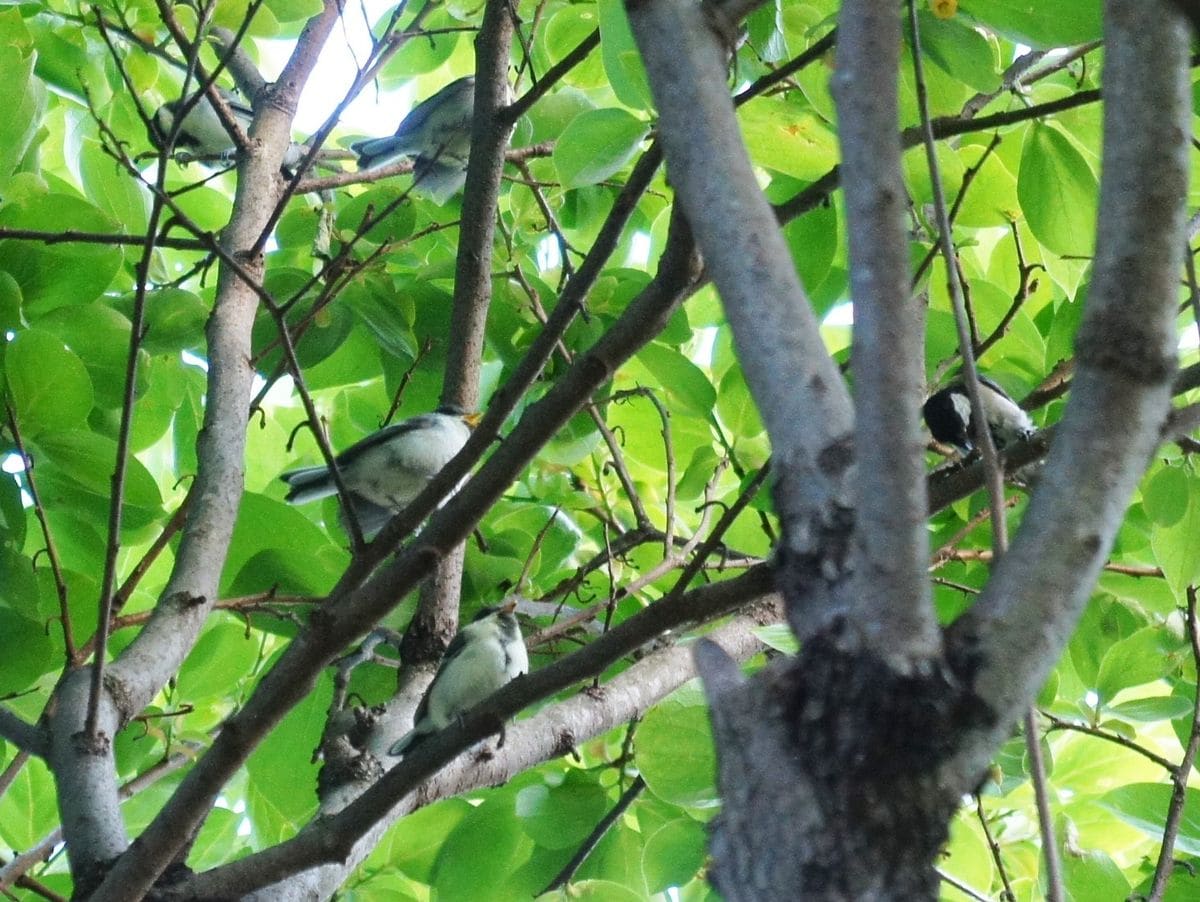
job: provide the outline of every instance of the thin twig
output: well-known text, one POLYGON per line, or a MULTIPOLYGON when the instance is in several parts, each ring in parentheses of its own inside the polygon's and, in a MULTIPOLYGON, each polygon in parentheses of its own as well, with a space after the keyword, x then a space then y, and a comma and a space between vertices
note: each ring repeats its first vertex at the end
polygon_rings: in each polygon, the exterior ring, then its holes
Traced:
POLYGON ((1119 733, 1107 731, 1097 726, 1069 721, 1042 710, 1038 713, 1049 722, 1050 730, 1063 730, 1080 733, 1121 746, 1144 757, 1170 773, 1174 773, 1176 767, 1172 762, 1119 733))
MULTIPOLYGON (((972 419, 975 425, 976 443, 982 452, 992 512, 993 540, 996 556, 1004 555, 1008 548, 1002 469, 984 414, 979 378, 973 354, 974 343, 969 329, 963 289, 953 242, 938 161, 925 81, 917 10, 915 0, 907 0, 916 90, 941 248, 944 255, 967 388, 971 401, 972 419)), ((1025 716, 1026 738, 1046 868, 1047 899, 1051 902, 1062 902, 1064 895, 1061 867, 1049 804, 1045 773, 1036 727, 1035 712, 1031 705, 1025 716)))
POLYGON ((614 806, 596 826, 565 866, 537 896, 555 891, 569 883, 576 872, 610 829, 644 790, 646 785, 643 777, 639 774, 614 806))
POLYGON ((31 499, 35 515, 41 527, 59 604, 59 618, 62 626, 65 650, 68 663, 76 663, 77 654, 70 617, 69 602, 69 591, 67 587, 61 562, 42 500, 38 492, 34 472, 34 461, 25 449, 15 412, 6 393, 4 400, 8 423, 15 447, 24 467, 24 480, 31 499))
POLYGON ((991 830, 980 798, 977 794, 974 798, 977 816, 990 850, 1004 889, 1003 896, 1004 902, 1016 902, 1017 897, 1012 887, 1003 859, 1002 851, 991 830))
MULTIPOLYGON (((1192 722, 1187 743, 1181 761, 1171 772, 1173 786, 1151 890, 1148 902, 1161 902, 1165 894, 1168 882, 1175 865, 1174 852, 1187 796, 1188 782, 1200 745, 1200 691, 1196 691, 1193 701, 1192 722)), ((1187 587, 1187 623, 1191 649, 1195 665, 1200 668, 1200 624, 1197 617, 1197 590, 1194 584, 1187 587)))
MULTIPOLYGON (((164 209, 166 166, 158 166, 141 255, 136 267, 135 290, 126 363, 121 413, 117 436, 114 469, 111 480, 108 532, 98 606, 95 651, 84 733, 95 738, 103 680, 109 623, 115 604, 114 588, 116 583, 117 559, 120 551, 126 475, 128 471, 133 414, 137 396, 137 378, 145 325, 145 311, 150 267, 155 256, 158 225, 164 209)), ((93 117, 100 119, 93 109, 93 117)))
MULTIPOLYGON (((145 235, 136 235, 125 233, 98 233, 69 230, 50 232, 40 230, 9 228, 0 228, 0 239, 7 239, 36 241, 46 244, 74 243, 123 246, 132 245, 145 245, 145 235)), ((157 241, 158 246, 177 250, 206 251, 208 247, 203 242, 193 239, 175 239, 160 237, 157 241)))

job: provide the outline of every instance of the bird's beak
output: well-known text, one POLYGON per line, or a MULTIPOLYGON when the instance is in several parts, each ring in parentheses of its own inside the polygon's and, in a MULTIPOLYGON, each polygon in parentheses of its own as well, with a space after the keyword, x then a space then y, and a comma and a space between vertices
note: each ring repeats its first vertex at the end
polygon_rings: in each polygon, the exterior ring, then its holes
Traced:
POLYGON ((503 613, 510 614, 514 613, 517 607, 517 600, 515 597, 509 599, 499 606, 500 611, 503 613))
POLYGON ((474 413, 464 414, 462 417, 463 421, 470 427, 473 428, 478 425, 483 416, 482 412, 476 412, 474 413))

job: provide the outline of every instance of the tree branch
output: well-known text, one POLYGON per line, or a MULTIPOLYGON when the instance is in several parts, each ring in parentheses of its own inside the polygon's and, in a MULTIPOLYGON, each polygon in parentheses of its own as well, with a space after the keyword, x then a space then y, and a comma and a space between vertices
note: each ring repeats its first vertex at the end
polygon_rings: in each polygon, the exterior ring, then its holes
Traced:
POLYGON ((792 627, 802 637, 822 628, 848 601, 834 596, 844 581, 851 508, 847 477, 852 463, 850 444, 853 416, 846 386, 824 347, 817 322, 795 272, 775 214, 759 189, 742 140, 725 80, 727 51, 704 7, 681 0, 658 0, 629 5, 630 23, 643 58, 661 120, 660 136, 679 203, 693 228, 707 268, 720 293, 749 386, 770 435, 776 464, 775 507, 784 525, 780 573, 792 627))
POLYGON ((1148 19, 1144 4, 1126 0, 1106 2, 1105 167, 1102 180, 1095 272, 1077 343, 1077 372, 1066 414, 1056 431, 1048 465, 1012 545, 973 609, 952 627, 950 637, 957 655, 971 655, 980 668, 969 676, 976 692, 994 715, 970 739, 950 764, 964 784, 985 766, 990 753, 1035 694, 1066 643, 1109 550, 1131 494, 1157 442, 1170 397, 1176 353, 1174 327, 1178 277, 1184 238, 1190 116, 1185 27, 1162 1, 1148 19))
MULTIPOLYGON (((661 331, 698 276, 689 233, 676 221, 658 274, 614 324, 545 397, 528 408, 514 431, 473 478, 435 514, 414 542, 364 584, 354 577, 363 560, 354 563, 329 599, 261 681, 239 712, 229 718, 208 752, 199 761, 141 836, 143 841, 123 854, 104 882, 104 898, 118 902, 118 888, 152 882, 207 813, 213 799, 262 738, 311 690, 320 672, 345 646, 363 635, 402 599, 449 549, 466 538, 484 512, 516 478, 536 452, 639 347, 661 331)), ((463 475, 450 462, 401 516, 395 517, 383 535, 412 529, 463 475)), ((382 535, 367 551, 381 545, 382 535)), ((466 449, 455 460, 465 460, 466 449)))
MULTIPOLYGON (((463 198, 449 336, 441 401, 470 411, 479 404, 479 383, 487 316, 492 297, 492 254, 499 193, 505 152, 513 127, 500 119, 507 99, 507 73, 513 33, 512 17, 506 0, 488 0, 476 45, 476 69, 471 147, 463 198)), ((431 578, 422 584, 419 602, 400 649, 405 664, 426 665, 439 658, 457 629, 465 548, 459 544, 439 561, 431 578)))
POLYGON ((6 708, 0 707, 0 737, 14 744, 17 748, 34 755, 45 757, 49 749, 48 737, 44 729, 36 725, 28 723, 17 715, 6 708))
MULTIPOLYGON (((259 296, 229 266, 221 266, 216 303, 207 327, 208 383, 203 427, 197 441, 198 470, 173 572, 149 623, 111 666, 109 679, 118 680, 121 692, 108 691, 97 715, 98 728, 110 737, 153 696, 180 665, 217 596, 217 586, 242 493, 246 420, 252 385, 250 338, 259 296)), ((240 162, 234 214, 221 236, 221 245, 261 282, 262 256, 245 257, 260 235, 281 189, 279 170, 290 139, 290 122, 296 99, 320 50, 337 19, 340 3, 326 0, 323 11, 307 23, 284 75, 256 117, 250 151, 240 162)), ((135 853, 122 855, 93 896, 97 900, 131 898, 145 893, 184 839, 174 829, 145 831, 135 853)), ((70 722, 80 715, 64 703, 57 712, 55 770, 61 781, 66 772, 80 770, 64 739, 75 732, 70 722)), ((89 785, 74 793, 60 781, 60 799, 74 797, 82 804, 93 804, 89 785)), ((64 810, 64 832, 70 849, 78 846, 64 810)), ((104 849, 105 860, 121 852, 122 847, 104 849)), ((117 835, 124 835, 116 812, 117 835)), ((107 784, 113 783, 110 760, 107 784)))
POLYGON ((907 197, 900 166, 897 76, 901 44, 899 6, 867 0, 845 0, 839 17, 837 70, 831 85, 837 104, 849 247, 850 287, 854 305, 853 358, 855 380, 856 546, 861 561, 855 575, 853 617, 869 649, 904 672, 939 653, 941 642, 926 572, 929 551, 926 518, 924 447, 918 411, 924 394, 924 308, 909 292, 910 268, 905 218, 907 197), (872 587, 888 586, 888 604, 881 605, 872 587))
MULTIPOLYGON (((310 825, 294 839, 194 878, 186 891, 202 897, 217 897, 264 888, 318 862, 334 862, 338 874, 369 850, 356 845, 371 827, 440 799, 479 787, 501 783, 525 769, 569 751, 574 746, 640 714, 695 674, 689 645, 675 646, 653 653, 607 683, 599 699, 582 692, 506 729, 504 747, 487 755, 464 755, 447 768, 441 767, 475 743, 495 733, 498 724, 527 705, 533 699, 545 696, 592 673, 600 673, 609 661, 609 654, 595 656, 590 666, 578 666, 581 659, 605 645, 610 653, 620 644, 612 640, 629 620, 581 651, 505 686, 463 719, 429 738, 342 812, 310 825)), ((708 641, 716 642, 732 657, 743 661, 761 647, 752 629, 779 616, 778 606, 769 604, 760 613, 739 616, 711 633, 708 641)), ((280 899, 279 888, 272 889, 269 899, 280 899)))

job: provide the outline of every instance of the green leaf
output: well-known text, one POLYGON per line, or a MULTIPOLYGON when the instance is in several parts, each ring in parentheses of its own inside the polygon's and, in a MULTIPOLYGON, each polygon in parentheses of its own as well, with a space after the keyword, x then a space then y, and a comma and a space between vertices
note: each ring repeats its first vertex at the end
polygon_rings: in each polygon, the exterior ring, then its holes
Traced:
POLYGON ((556 143, 553 154, 554 163, 564 188, 576 188, 601 182, 620 171, 632 157, 648 132, 646 124, 624 110, 612 108, 585 111, 577 116, 566 128, 556 143))
POLYGON ((1083 850, 1063 856, 1063 869, 1064 883, 1070 898, 1079 900, 1090 899, 1128 899, 1132 887, 1117 864, 1104 852, 1096 850, 1083 850))
POLYGON ((1148 516, 1160 526, 1168 527, 1173 525, 1183 518, 1188 511, 1190 483, 1188 475, 1180 466, 1165 466, 1157 472, 1147 481, 1142 494, 1143 505, 1148 516))
MULTIPOLYGON (((37 441, 37 446, 56 467, 84 488, 101 498, 108 499, 112 492, 111 478, 116 465, 116 442, 104 436, 79 429, 58 431, 43 434, 37 441)), ((126 462, 124 489, 124 501, 127 508, 138 508, 151 512, 161 511, 162 500, 158 485, 146 467, 137 457, 130 455, 126 462)))
MULTIPOLYGON (((632 889, 618 882, 602 880, 583 880, 571 882, 570 887, 570 898, 576 902, 644 902, 644 896, 632 889)), ((542 899, 559 898, 561 894, 546 894, 542 899)))
POLYGON ((750 43, 755 49, 758 55, 764 62, 777 63, 784 61, 788 52, 787 42, 784 36, 783 13, 781 0, 775 0, 758 7, 745 19, 750 43))
POLYGON ((627 17, 624 3, 619 0, 598 0, 596 7, 598 13, 601 36, 601 52, 605 70, 614 94, 625 105, 632 108, 645 110, 653 107, 646 74, 627 17))
POLYGON ((689 807, 711 807, 717 804, 715 781, 715 758, 707 710, 695 689, 685 688, 676 692, 647 713, 637 731, 637 765, 650 790, 661 799, 677 805, 689 807))
POLYGON ((9 273, 0 271, 0 331, 16 330, 22 323, 21 310, 22 302, 22 295, 20 286, 9 273))
POLYGON ((516 796, 516 813, 526 834, 541 846, 558 849, 574 847, 590 834, 609 806, 608 794, 591 777, 579 771, 567 771, 566 779, 559 785, 539 783, 521 789, 516 796))
POLYGON ((332 679, 327 672, 297 706, 292 709, 250 756, 245 766, 248 777, 248 809, 255 821, 266 827, 260 835, 272 843, 293 835, 315 811, 317 806, 316 785, 318 765, 313 759, 313 752, 320 741, 333 692, 332 679))
POLYGON ((1096 689, 1102 701, 1109 701, 1122 689, 1149 683, 1161 678, 1178 666, 1176 655, 1181 651, 1181 642, 1169 634, 1167 630, 1157 627, 1147 627, 1111 645, 1102 659, 1096 689))
MULTIPOLYGON (((0 79, 5 91, 5 114, 0 117, 0 187, 4 187, 28 150, 45 114, 46 90, 41 80, 34 76, 35 54, 10 42, 0 43, 0 79)), ((0 32, 10 36, 24 30, 20 13, 16 8, 0 11, 0 32)))
POLYGON ((222 579, 223 591, 234 592, 234 585, 244 592, 269 591, 278 579, 299 590, 318 585, 326 591, 336 578, 338 568, 346 564, 346 551, 310 520, 300 508, 257 493, 246 492, 242 499, 222 579), (308 572, 301 577, 302 571, 293 569, 296 562, 309 562, 308 572), (264 570, 255 569, 251 564, 256 559, 270 566, 264 570), (260 557, 266 551, 277 552, 274 556, 260 557))
POLYGON ((147 224, 150 200, 148 191, 138 182, 131 178, 113 158, 102 150, 98 140, 83 140, 79 158, 80 170, 86 194, 99 208, 122 225, 125 231, 131 233, 144 232, 147 224))
MULTIPOLYGON (((57 822, 57 809, 53 780, 41 758, 33 757, 24 766, 17 769, 11 784, 0 798, 0 838, 10 849, 19 850, 29 849, 41 841, 57 822)), ((14 638, 5 634, 7 644, 14 638)))
POLYGON ((82 425, 93 406, 93 386, 86 368, 78 356, 64 346, 62 340, 53 333, 35 329, 19 331, 7 347, 4 361, 6 378, 22 435, 26 440, 35 439, 46 430, 59 430, 82 425))
MULTIPOLYGON (((195 293, 177 288, 165 288, 147 293, 144 313, 145 333, 142 346, 150 354, 176 353, 182 349, 202 350, 205 343, 204 328, 209 312, 207 304, 195 293)), ((133 310, 133 296, 128 296, 121 301, 122 312, 131 317, 133 310)))
POLYGON ((941 19, 922 9, 918 15, 922 50, 926 57, 952 78, 959 80, 977 92, 992 93, 999 89, 1001 82, 997 54, 992 42, 977 30, 970 27, 957 18, 941 19))
POLYGON ((992 226, 1006 226, 1021 218, 1017 190, 1017 181, 1001 156, 991 152, 980 166, 979 161, 986 149, 985 145, 973 144, 962 147, 959 152, 964 167, 977 166, 975 177, 964 197, 955 225, 973 228, 984 228, 992 226))
POLYGON ((1081 44, 1102 38, 1101 0, 1072 0, 1060 3, 1036 3, 1031 0, 964 0, 960 5, 960 12, 971 16, 984 25, 994 29, 1015 42, 1025 44, 1037 49, 1051 49, 1081 44))
POLYGON ((361 283, 350 286, 340 299, 346 303, 383 349, 396 356, 411 360, 417 356, 416 340, 412 330, 413 324, 412 305, 392 292, 373 290, 370 284, 361 283))
MULTIPOLYGON (((95 403, 101 407, 120 408, 124 401, 131 326, 130 320, 115 310, 102 304, 57 308, 35 322, 38 329, 49 331, 66 343, 68 347, 86 366, 95 395, 95 403)), ((146 365, 146 355, 143 351, 139 356, 139 369, 146 365)), ((140 388, 145 389, 145 375, 143 370, 137 383, 140 388)))
MULTIPOLYGON (((5 606, 0 606, 0 633, 4 638, 5 653, 0 656, 0 697, 23 692, 42 675, 57 669, 61 662, 61 651, 57 650, 59 632, 48 634, 42 623, 21 616, 15 611, 5 606)), ((0 805, 0 825, 4 824, 3 807, 0 805)))
POLYGON ((450 834, 475 808, 463 799, 449 799, 417 810, 400 820, 373 852, 366 865, 386 863, 414 879, 429 883, 436 857, 450 834))
POLYGON ((1096 223, 1098 190, 1096 178, 1084 157, 1064 134, 1053 126, 1036 123, 1028 130, 1023 148, 1018 179, 1018 196, 1022 210, 1032 231, 1039 241, 1056 254, 1086 256, 1092 253, 1096 223))
POLYGON ((787 624, 780 623, 755 627, 752 631, 757 638, 772 649, 788 654, 796 654, 799 650, 799 644, 795 634, 787 624))
POLYGON ((207 869, 228 861, 235 857, 234 852, 245 843, 237 834, 244 816, 234 812, 225 807, 216 806, 209 811, 187 858, 188 866, 198 871, 207 869))
POLYGON ((1150 723, 1177 719, 1189 715, 1193 707, 1191 700, 1181 696, 1172 695, 1168 696, 1156 696, 1128 701, 1106 708, 1107 712, 1124 720, 1150 723))
MULTIPOLYGON (((950 838, 941 867, 947 872, 970 886, 986 890, 991 884, 995 870, 987 839, 975 819, 958 816, 952 819, 950 825, 950 838)), ((957 900, 968 898, 952 891, 942 898, 957 900)))
POLYGON ((322 8, 321 0, 270 0, 266 4, 279 22, 293 22, 306 20, 318 14, 322 8))
POLYGON ((8 548, 0 546, 0 601, 21 616, 34 621, 39 620, 44 616, 40 606, 40 593, 37 581, 29 559, 8 548))
POLYGON ((837 210, 833 204, 820 207, 784 225, 784 235, 792 252, 797 272, 805 289, 811 291, 821 284, 828 275, 838 248, 838 232, 839 224, 837 210))
POLYGON ((693 415, 709 420, 717 400, 717 394, 708 378, 698 366, 678 351, 655 342, 646 346, 637 354, 637 358, 655 377, 666 391, 671 401, 693 415))
POLYGON ((1200 575, 1200 542, 1195 541, 1200 532, 1200 501, 1193 490, 1188 494, 1186 514, 1170 526, 1161 526, 1151 532, 1151 545, 1154 555, 1177 599, 1182 604, 1185 600, 1187 587, 1195 583, 1200 575))
POLYGON ((739 110, 738 116, 747 148, 754 163, 805 181, 812 181, 823 175, 838 162, 839 156, 836 136, 823 120, 810 110, 780 97, 759 97, 739 110))
POLYGON ((442 902, 474 902, 480 898, 482 883, 495 879, 510 872, 525 839, 510 796, 498 793, 473 810, 450 832, 438 853, 431 877, 431 884, 442 902), (463 867, 468 860, 471 866, 463 867))
MULTIPOLYGON (((111 245, 73 243, 47 244, 9 239, 0 242, 0 270, 7 270, 21 286, 27 315, 43 312, 58 306, 89 303, 110 286, 122 263, 123 251, 111 245)), ((60 232, 67 223, 70 228, 86 232, 109 233, 122 232, 120 225, 93 206, 78 198, 62 194, 36 194, 0 206, 0 226, 15 229, 28 229, 45 232, 60 232)))
POLYGON ((648 888, 652 892, 657 893, 685 883, 695 876, 703 864, 706 852, 706 836, 704 825, 692 818, 678 818, 667 823, 646 838, 642 864, 648 888))
POLYGON ((245 679, 249 675, 258 659, 260 649, 258 638, 247 634, 244 624, 222 617, 205 630, 186 659, 177 677, 177 688, 181 700, 192 703, 219 697, 229 691, 229 686, 245 679))
MULTIPOLYGON (((1101 805, 1115 814, 1123 821, 1142 831, 1156 841, 1161 840, 1166 816, 1172 793, 1172 786, 1165 784, 1133 783, 1110 791, 1098 801, 1101 805)), ((1200 790, 1189 787, 1185 792, 1185 801, 1176 842, 1176 850, 1191 855, 1200 855, 1200 790)))

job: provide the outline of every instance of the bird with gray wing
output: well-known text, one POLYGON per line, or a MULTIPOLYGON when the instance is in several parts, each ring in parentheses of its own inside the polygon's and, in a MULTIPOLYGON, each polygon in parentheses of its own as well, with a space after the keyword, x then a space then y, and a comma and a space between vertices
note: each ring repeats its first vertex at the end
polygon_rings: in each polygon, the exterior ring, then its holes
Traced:
MULTIPOLYGON (((480 415, 466 413, 455 405, 443 405, 433 412, 416 416, 384 428, 356 443, 335 457, 337 468, 350 497, 343 500, 350 505, 365 538, 372 539, 393 516, 401 511, 424 489, 426 485, 464 446, 480 415)), ((322 465, 284 472, 280 477, 290 488, 285 500, 294 504, 301 504, 336 494, 337 488, 330 470, 322 465)))
POLYGON ((434 678, 422 698, 415 713, 413 728, 390 747, 389 754, 401 757, 430 735, 442 729, 516 677, 529 671, 528 656, 515 614, 516 600, 510 599, 499 607, 484 607, 470 623, 460 629, 450 644, 434 678))
MULTIPOLYGON (((472 75, 452 82, 414 107, 402 121, 392 136, 355 142, 350 148, 357 155, 359 170, 379 169, 404 157, 414 157, 414 190, 440 204, 459 191, 465 182, 470 147, 476 81, 472 75)), ((506 84, 506 102, 511 102, 511 91, 506 84)))

